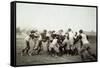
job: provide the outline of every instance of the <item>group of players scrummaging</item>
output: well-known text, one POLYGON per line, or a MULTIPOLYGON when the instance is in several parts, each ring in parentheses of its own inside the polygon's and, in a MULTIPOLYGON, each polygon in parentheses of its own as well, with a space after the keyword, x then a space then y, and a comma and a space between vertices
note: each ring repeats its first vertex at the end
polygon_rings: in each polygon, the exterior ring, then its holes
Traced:
POLYGON ((26 43, 26 47, 22 50, 22 54, 25 55, 32 55, 32 56, 37 54, 37 55, 41 53, 42 51, 42 55, 44 53, 46 53, 52 56, 61 56, 65 54, 68 55, 72 56, 75 55, 80 55, 82 59, 82 60, 86 60, 87 58, 92 59, 96 58, 95 57, 95 55, 91 53, 90 41, 89 43, 87 35, 82 31, 84 30, 79 30, 78 34, 77 32, 73 33, 73 31, 69 28, 67 32, 64 34, 63 35, 63 30, 59 30, 58 32, 52 31, 48 31, 47 33, 47 30, 45 30, 41 33, 40 33, 36 30, 37 31, 33 30, 29 32, 31 33, 25 38, 26 43), (33 48, 30 52, 30 40, 32 40, 33 44, 33 48))

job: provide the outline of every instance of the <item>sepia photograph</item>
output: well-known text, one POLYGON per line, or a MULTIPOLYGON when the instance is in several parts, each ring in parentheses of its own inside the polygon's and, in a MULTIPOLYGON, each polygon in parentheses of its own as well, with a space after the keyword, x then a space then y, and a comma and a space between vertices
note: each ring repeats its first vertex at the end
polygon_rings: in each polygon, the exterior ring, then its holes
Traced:
POLYGON ((68 63, 92 62, 97 61, 97 15, 97 7, 95 6, 91 6, 65 5, 50 4, 34 3, 16 3, 16 65, 34 65, 51 64, 68 63))

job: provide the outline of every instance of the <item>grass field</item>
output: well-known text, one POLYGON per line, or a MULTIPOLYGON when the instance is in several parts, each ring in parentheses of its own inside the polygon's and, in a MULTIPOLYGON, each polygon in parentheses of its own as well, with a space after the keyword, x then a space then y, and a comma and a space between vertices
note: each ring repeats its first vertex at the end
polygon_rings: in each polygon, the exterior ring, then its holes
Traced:
MULTIPOLYGON (((70 56, 64 55, 60 57, 53 57, 49 55, 45 54, 36 55, 32 56, 21 56, 20 53, 21 51, 25 46, 24 38, 22 37, 20 37, 16 39, 16 44, 17 42, 16 49, 16 64, 19 65, 24 65, 37 64, 43 64, 54 63, 58 63, 71 62, 81 62, 81 59, 79 55, 75 56, 70 56)), ((96 52, 96 36, 89 36, 89 40, 91 44, 92 50, 95 54, 96 52)))

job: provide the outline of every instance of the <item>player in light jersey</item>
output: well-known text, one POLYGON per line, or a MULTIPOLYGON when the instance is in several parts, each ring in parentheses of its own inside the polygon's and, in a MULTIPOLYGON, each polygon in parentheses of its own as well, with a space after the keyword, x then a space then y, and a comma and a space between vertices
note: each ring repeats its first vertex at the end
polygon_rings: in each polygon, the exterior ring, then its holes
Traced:
POLYGON ((69 28, 68 30, 68 34, 69 44, 72 45, 73 45, 74 39, 74 35, 73 31, 69 28))
POLYGON ((57 43, 57 39, 55 39, 57 38, 53 39, 52 44, 51 42, 50 48, 54 48, 57 43))
POLYGON ((89 45, 89 42, 86 34, 82 32, 84 31, 82 30, 80 30, 79 33, 80 33, 79 36, 81 44, 82 49, 84 46, 84 48, 88 48, 89 47, 88 43, 89 45))

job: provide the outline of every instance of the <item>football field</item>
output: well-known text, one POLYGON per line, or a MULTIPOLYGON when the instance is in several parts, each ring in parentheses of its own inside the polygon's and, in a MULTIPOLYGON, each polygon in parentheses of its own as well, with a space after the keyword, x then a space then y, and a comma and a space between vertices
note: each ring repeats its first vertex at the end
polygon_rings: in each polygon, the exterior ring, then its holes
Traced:
MULTIPOLYGON (((28 56, 21 56, 21 54, 20 54, 22 50, 25 46, 25 42, 23 37, 19 37, 21 38, 17 38, 16 41, 16 64, 19 65, 24 65, 37 64, 42 64, 55 63, 59 63, 72 62, 81 62, 81 59, 79 55, 75 56, 69 56, 67 55, 59 56, 55 57, 57 56, 54 57, 47 54, 42 54, 42 53, 38 55, 28 56)), ((96 55, 96 36, 89 36, 89 40, 91 44, 92 50, 96 55)), ((31 47, 32 49, 32 46, 31 47)))

